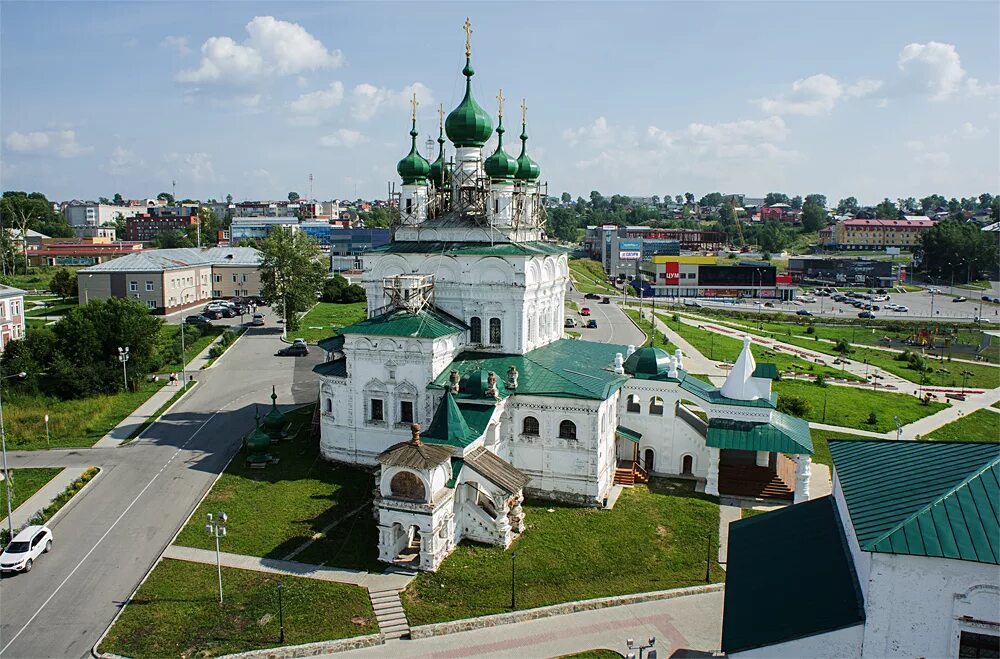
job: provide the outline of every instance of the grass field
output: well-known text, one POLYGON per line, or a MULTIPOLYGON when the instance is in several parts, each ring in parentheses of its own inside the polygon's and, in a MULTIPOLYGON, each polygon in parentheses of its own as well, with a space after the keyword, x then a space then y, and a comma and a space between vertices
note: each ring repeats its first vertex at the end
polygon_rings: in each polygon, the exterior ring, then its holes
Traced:
POLYGON ((595 261, 588 259, 569 259, 569 265, 570 275, 573 280, 575 289, 583 293, 596 293, 604 295, 615 295, 618 291, 608 283, 607 276, 602 265, 595 261))
POLYGON ((295 331, 288 339, 303 338, 310 343, 315 343, 336 334, 336 330, 364 319, 366 315, 367 303, 363 302, 342 304, 319 302, 307 313, 300 320, 300 329, 295 331))
POLYGON ((887 432, 896 428, 892 417, 899 416, 902 426, 934 413, 945 407, 942 403, 932 402, 926 405, 916 397, 905 394, 872 391, 867 389, 837 386, 820 386, 814 383, 786 380, 774 382, 773 388, 779 395, 779 405, 783 396, 795 396, 806 401, 808 405, 807 411, 802 417, 811 422, 822 422, 839 426, 877 432, 887 432), (873 411, 876 415, 876 423, 868 424, 868 418, 873 411), (823 419, 824 397, 826 401, 826 420, 823 419))
POLYGON ((4 395, 4 420, 8 447, 17 450, 35 450, 47 448, 44 416, 48 414, 52 448, 90 447, 131 413, 161 387, 166 385, 166 381, 154 382, 143 382, 137 391, 95 396, 83 399, 67 400, 43 396, 27 396, 10 393, 4 395))
MULTIPOLYGON (((196 339, 186 342, 183 357, 189 362, 225 331, 226 327, 214 325, 200 328, 201 335, 196 339)), ((179 341, 180 325, 163 324, 160 329, 158 340, 159 350, 169 355, 170 346, 179 341)), ((178 351, 176 359, 163 364, 159 369, 158 373, 167 373, 178 372, 182 370, 181 356, 178 351)), ((189 338, 189 332, 184 335, 189 338)))
MULTIPOLYGON (((404 592, 402 598, 411 626, 510 611, 511 553, 516 551, 516 605, 520 610, 568 601, 694 585, 705 583, 707 543, 717 534, 719 519, 717 502, 693 492, 693 482, 656 479, 650 485, 625 490, 612 511, 535 501, 524 505, 527 529, 509 550, 465 543, 457 548, 436 573, 420 573, 404 592)), ((712 549, 711 581, 721 581, 724 573, 715 561, 718 552, 712 549)))
POLYGON ((277 647, 279 636, 278 585, 283 584, 282 602, 286 645, 294 645, 377 633, 378 629, 367 591, 360 587, 311 579, 226 568, 222 569, 224 602, 219 604, 216 567, 167 559, 159 563, 128 604, 102 643, 99 650, 129 657, 204 657, 277 647))
MULTIPOLYGON (((28 469, 12 469, 11 487, 12 491, 11 509, 16 510, 18 506, 25 502, 54 477, 61 472, 62 468, 30 468, 28 469)), ((0 518, 6 518, 7 503, 6 487, 0 481, 0 518)))
POLYGON ((556 659, 619 659, 623 656, 619 653, 611 650, 603 649, 594 649, 562 656, 556 659))
POLYGON ((1000 442, 1000 414, 982 409, 974 412, 936 429, 928 434, 923 438, 947 441, 1000 442))
POLYGON ((74 275, 79 268, 70 266, 61 266, 57 268, 30 268, 27 274, 22 274, 6 275, 5 282, 14 287, 28 291, 43 290, 48 290, 52 275, 59 269, 63 267, 68 270, 74 275))
POLYGON ((654 332, 650 321, 640 317, 639 312, 631 309, 624 309, 625 313, 633 320, 645 334, 647 338, 644 345, 652 345, 655 347, 663 349, 672 354, 676 350, 677 346, 670 343, 664 334, 658 330, 654 332))
POLYGON ((70 299, 64 302, 58 299, 48 301, 44 306, 25 303, 25 314, 26 318, 42 316, 63 316, 78 305, 76 300, 70 299))
MULTIPOLYGON (((295 437, 272 445, 270 453, 280 461, 263 469, 251 469, 246 464, 244 451, 237 454, 178 537, 176 544, 214 550, 214 541, 203 531, 207 513, 226 512, 229 517, 227 537, 222 540, 223 551, 272 558, 283 558, 330 524, 370 501, 374 477, 370 473, 325 461, 320 457, 317 439, 310 436, 312 405, 288 413, 290 427, 300 429, 295 437)), ((370 511, 367 509, 344 520, 327 539, 316 542, 296 559, 304 562, 360 568, 377 567, 377 535, 370 511)), ((233 430, 240 433, 250 432, 250 427, 233 430)))

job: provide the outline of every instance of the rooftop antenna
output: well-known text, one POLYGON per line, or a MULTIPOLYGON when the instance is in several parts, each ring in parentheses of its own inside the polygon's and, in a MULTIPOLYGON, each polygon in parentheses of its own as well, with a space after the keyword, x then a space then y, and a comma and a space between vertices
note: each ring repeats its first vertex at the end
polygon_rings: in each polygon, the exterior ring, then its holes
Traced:
POLYGON ((309 180, 309 197, 310 201, 314 201, 313 192, 313 175, 314 174, 310 173, 308 178, 309 180))
POLYGON ((177 203, 176 194, 176 180, 172 178, 172 195, 174 199, 174 200, 175 205, 177 203))

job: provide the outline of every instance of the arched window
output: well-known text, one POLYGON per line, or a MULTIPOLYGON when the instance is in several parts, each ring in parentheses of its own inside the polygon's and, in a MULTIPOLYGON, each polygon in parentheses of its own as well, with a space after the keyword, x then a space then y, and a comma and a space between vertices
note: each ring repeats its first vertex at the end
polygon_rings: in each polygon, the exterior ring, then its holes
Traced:
POLYGON ((641 413, 641 405, 639 396, 636 394, 631 394, 627 397, 626 406, 626 411, 632 413, 641 413))
POLYGON ((527 416, 523 421, 523 429, 522 431, 524 435, 538 436, 540 434, 539 423, 535 417, 527 416))
POLYGON ((690 455, 684 455, 682 459, 682 468, 681 473, 684 475, 691 475, 693 471, 693 457, 690 455))
POLYGON ((474 344, 482 343, 482 318, 475 316, 470 319, 470 342, 474 344))
POLYGON ((649 414, 662 416, 664 412, 664 407, 663 398, 656 396, 650 397, 649 406, 649 414))
POLYGON ((559 430, 559 438, 576 440, 576 426, 572 421, 564 420, 560 423, 559 430))
POLYGON ((425 489, 421 480, 413 473, 406 471, 401 471, 394 476, 390 483, 390 489, 393 497, 416 500, 425 500, 425 489))
POLYGON ((491 318, 489 322, 489 337, 491 345, 498 345, 502 342, 501 337, 501 322, 499 318, 491 318))
POLYGON ((325 398, 325 413, 328 415, 332 415, 333 411, 333 399, 329 397, 325 398))

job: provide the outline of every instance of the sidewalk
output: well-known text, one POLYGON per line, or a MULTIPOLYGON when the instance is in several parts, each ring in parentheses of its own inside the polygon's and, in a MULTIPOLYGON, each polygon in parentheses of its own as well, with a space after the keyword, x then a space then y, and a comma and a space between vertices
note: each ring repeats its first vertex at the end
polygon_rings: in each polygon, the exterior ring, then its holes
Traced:
MULTIPOLYGON (((376 574, 365 571, 314 565, 293 561, 255 557, 224 552, 220 552, 219 557, 222 566, 268 573, 280 574, 354 585, 366 588, 372 591, 401 590, 407 586, 414 577, 410 572, 376 574)), ((177 545, 169 545, 163 553, 163 557, 191 562, 216 565, 216 555, 215 551, 185 547, 177 545)))
MULTIPOLYGON (((655 328, 663 333, 669 341, 681 349, 685 359, 684 369, 690 372, 714 376, 725 377, 728 373, 717 366, 715 361, 709 359, 701 353, 660 319, 655 317, 655 328)), ((651 310, 643 309, 643 316, 648 320, 653 314, 651 310)), ((629 307, 637 311, 638 307, 629 307)))
MULTIPOLYGON (((107 434, 94 444, 94 448, 112 448, 121 445, 134 431, 151 417, 181 389, 183 385, 179 382, 175 384, 167 384, 151 396, 107 434)), ((186 376, 190 378, 202 369, 209 359, 208 354, 211 349, 220 339, 216 338, 188 363, 186 369, 186 376)))
MULTIPOLYGON (((87 469, 80 467, 67 467, 57 474, 46 484, 27 500, 14 509, 11 514, 14 530, 27 523, 34 514, 49 505, 53 499, 65 490, 67 486, 80 477, 87 469)), ((0 522, 0 527, 7 527, 7 517, 5 516, 0 522)), ((13 469, 14 475, 14 482, 16 483, 17 471, 13 469)))

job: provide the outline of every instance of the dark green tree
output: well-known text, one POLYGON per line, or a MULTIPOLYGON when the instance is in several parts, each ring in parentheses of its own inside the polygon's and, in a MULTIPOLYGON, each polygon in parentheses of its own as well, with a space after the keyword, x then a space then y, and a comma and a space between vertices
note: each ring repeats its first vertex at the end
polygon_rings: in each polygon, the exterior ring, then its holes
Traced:
POLYGON ((721 192, 712 192, 702 197, 699 201, 699 206, 720 206, 723 202, 723 196, 721 192))
POLYGON ((810 194, 805 197, 804 204, 811 203, 817 205, 821 208, 825 209, 827 205, 827 199, 825 195, 819 194, 810 194))
POLYGON ((78 296, 78 290, 77 277, 68 270, 64 268, 60 268, 52 275, 49 286, 50 290, 61 297, 64 301, 68 298, 78 296))
POLYGON ((567 192, 562 192, 560 198, 560 199, 563 204, 569 204, 572 200, 572 199, 571 195, 567 192))
POLYGON ((789 204, 790 200, 787 194, 774 192, 770 192, 766 194, 764 202, 765 206, 771 206, 778 203, 782 203, 789 204))
POLYGON ((287 198, 288 196, 288 201, 292 203, 295 203, 299 201, 300 197, 299 193, 292 191, 288 193, 287 198))
POLYGON ((803 199, 800 195, 795 195, 789 202, 792 209, 799 210, 803 207, 803 199))
POLYGON ((946 198, 938 194, 933 194, 920 199, 920 206, 923 213, 926 214, 936 211, 940 208, 947 207, 948 203, 946 198))
POLYGON ((327 267, 322 263, 319 249, 315 242, 303 233, 281 228, 274 230, 260 245, 261 257, 260 273, 263 299, 272 308, 281 310, 285 320, 287 331, 298 330, 298 314, 307 310, 316 300, 326 278, 327 267))
POLYGON ((848 213, 854 214, 860 209, 860 205, 855 197, 852 196, 839 200, 836 212, 841 215, 848 213))
POLYGON ((166 192, 162 192, 157 195, 157 200, 164 200, 167 205, 175 205, 175 200, 174 196, 170 193, 166 192))
POLYGON ((804 206, 801 218, 803 232, 813 232, 818 231, 826 225, 826 212, 824 208, 818 204, 810 202, 806 202, 804 206))
POLYGON ((121 206, 125 204, 125 200, 121 194, 116 192, 114 195, 112 202, 115 205, 121 206))
POLYGON ((938 223, 921 235, 920 251, 922 256, 922 266, 927 273, 935 277, 952 279, 960 283, 978 279, 981 273, 990 271, 995 268, 999 257, 996 237, 994 233, 981 231, 976 225, 950 219, 938 223))
POLYGON ((898 216, 898 209, 895 203, 887 198, 885 198, 876 206, 875 211, 876 218, 881 219, 896 219, 898 216))

